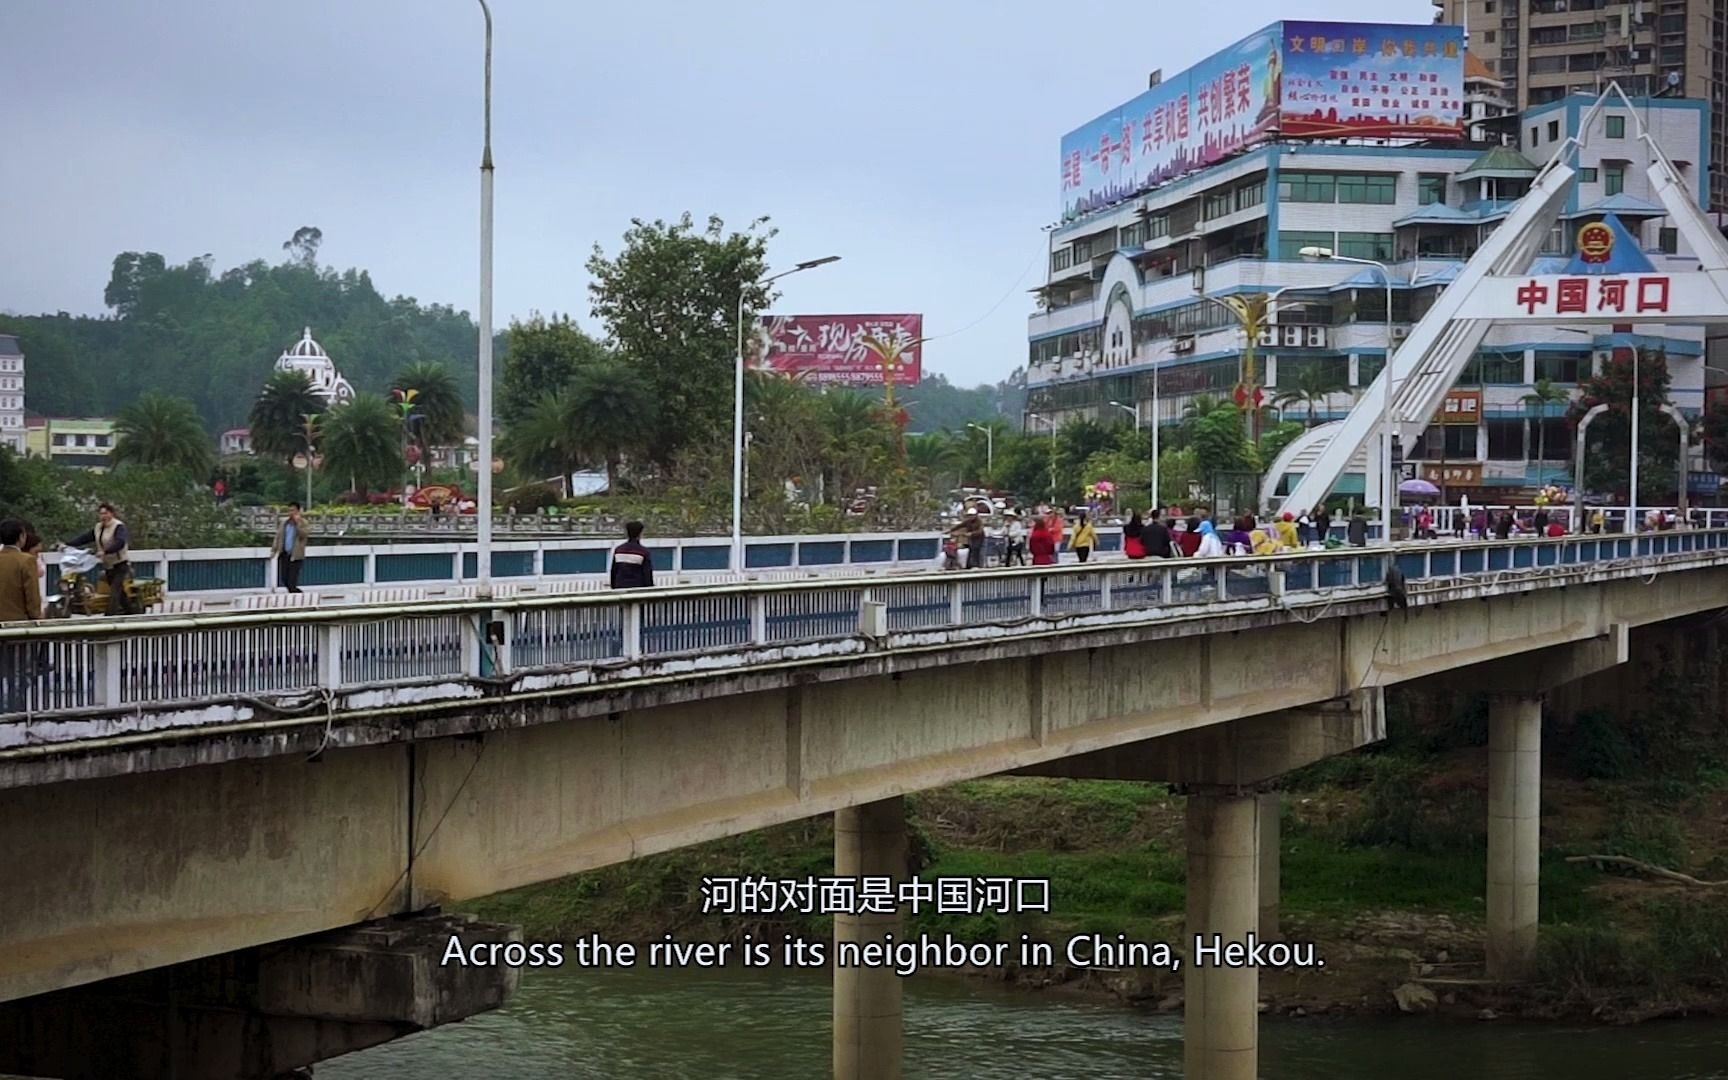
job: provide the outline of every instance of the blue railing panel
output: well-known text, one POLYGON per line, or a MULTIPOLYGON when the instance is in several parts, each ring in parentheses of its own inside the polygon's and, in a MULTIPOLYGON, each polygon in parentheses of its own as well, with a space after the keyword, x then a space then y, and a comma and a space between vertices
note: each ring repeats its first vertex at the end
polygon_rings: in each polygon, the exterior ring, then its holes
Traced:
POLYGON ((1400 571, 1408 580, 1416 580, 1425 577, 1427 572, 1427 559, 1422 553, 1404 553, 1397 556, 1397 564, 1400 571))
POLYGON ((845 543, 840 541, 826 541, 824 542, 803 542, 798 545, 798 565, 803 566, 818 566, 841 565, 845 563, 846 547, 845 543))
MULTIPOLYGON (((685 546, 681 552, 681 569, 685 571, 724 571, 729 569, 731 552, 729 546, 711 545, 685 546)), ((548 559, 551 553, 547 552, 548 559)))
POLYGON ((850 562, 855 564, 870 563, 890 563, 894 561, 894 550, 895 542, 890 540, 851 541, 850 554, 850 562))
POLYGON ((745 558, 746 566, 751 569, 792 567, 794 559, 795 547, 790 543, 747 544, 745 558))
POLYGON ((1435 577, 1448 577, 1455 576, 1458 571, 1458 551, 1437 551, 1431 554, 1430 565, 1431 575, 1435 577))
POLYGON ((423 553, 379 554, 375 561, 375 580, 380 583, 409 582, 452 582, 453 559, 450 553, 432 552, 423 553))
MULTIPOLYGON (((170 592, 184 591, 262 589, 265 585, 266 560, 255 558, 227 558, 193 561, 173 561, 168 564, 167 588, 170 592)), ((141 564, 134 566, 134 573, 139 577, 155 576, 154 566, 147 572, 141 564)))
POLYGON ((599 549, 547 549, 543 556, 543 573, 548 576, 602 573, 608 569, 609 552, 599 549))
MULTIPOLYGON (((499 551, 493 550, 491 560, 491 573, 493 578, 533 577, 533 551, 499 551)), ((477 577, 477 554, 473 552, 463 552, 463 577, 472 580, 477 577)), ((662 549, 655 556, 655 565, 670 567, 671 549, 662 549)))
POLYGON ((299 582, 303 585, 340 585, 363 584, 365 580, 365 556, 313 556, 309 555, 303 562, 299 582))
POLYGON ((898 541, 898 562, 927 562, 934 561, 940 548, 939 540, 935 538, 909 538, 898 541))

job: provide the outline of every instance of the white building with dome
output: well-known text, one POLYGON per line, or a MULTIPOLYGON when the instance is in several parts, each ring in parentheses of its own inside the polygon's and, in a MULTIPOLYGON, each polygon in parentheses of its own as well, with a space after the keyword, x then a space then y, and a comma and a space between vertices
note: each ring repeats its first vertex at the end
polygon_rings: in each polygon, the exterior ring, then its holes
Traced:
POLYGON ((333 362, 321 346, 312 338, 309 326, 303 330, 303 338, 280 355, 275 365, 276 371, 297 371, 309 376, 313 389, 331 405, 346 403, 354 397, 354 390, 350 383, 340 375, 333 362))

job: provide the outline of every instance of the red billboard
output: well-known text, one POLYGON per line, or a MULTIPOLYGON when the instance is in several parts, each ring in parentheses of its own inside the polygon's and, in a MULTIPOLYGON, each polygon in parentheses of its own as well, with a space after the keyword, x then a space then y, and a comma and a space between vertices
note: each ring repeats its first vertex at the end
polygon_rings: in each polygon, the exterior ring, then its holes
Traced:
POLYGON ((760 319, 751 368, 802 379, 815 384, 834 384, 867 387, 891 382, 896 386, 917 385, 921 380, 922 316, 917 314, 832 314, 826 315, 764 316, 760 319))

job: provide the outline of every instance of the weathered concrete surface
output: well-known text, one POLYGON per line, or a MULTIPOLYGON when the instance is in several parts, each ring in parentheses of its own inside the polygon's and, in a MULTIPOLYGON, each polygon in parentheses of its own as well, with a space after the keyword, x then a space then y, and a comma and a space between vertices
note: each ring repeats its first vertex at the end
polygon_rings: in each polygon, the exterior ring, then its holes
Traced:
POLYGON ((1514 980, 1528 978, 1534 973, 1538 938, 1539 898, 1541 752, 1541 698, 1535 694, 1494 694, 1489 706, 1489 771, 1486 911, 1487 931, 1487 972, 1490 978, 1514 980))
MULTIPOLYGON (((1639 625, 1723 606, 1728 570, 1715 568, 1479 599, 1482 588, 1460 588, 1465 600, 1318 618, 1268 610, 1207 624, 1097 625, 983 642, 921 646, 754 672, 691 673, 643 686, 560 691, 341 718, 317 763, 286 751, 319 746, 324 722, 192 742, 184 734, 156 749, 61 750, 10 760, 8 777, 35 785, 0 791, 0 849, 31 873, 0 876, 0 929, 0 1001, 475 895, 974 777, 1015 770, 1236 720, 1283 712, 1454 667, 1608 635, 1616 623, 1639 625), (273 758, 79 782, 52 782, 85 768, 156 768, 182 754, 246 755, 269 750, 273 758), (409 745, 351 746, 351 742, 426 739, 409 745)), ((1237 781, 1264 769, 1231 765, 1237 781)))
POLYGON ((83 1080, 267 1080, 306 1066, 501 1006, 518 983, 517 969, 506 966, 439 965, 449 937, 457 934, 465 944, 519 940, 516 929, 447 915, 366 926, 208 958, 0 1006, 0 1072, 83 1080))
MULTIPOLYGON (((1200 936, 1228 943, 1245 943, 1258 923, 1259 801, 1256 795, 1203 787, 1189 793, 1186 818, 1186 927, 1191 942, 1200 936)), ((1187 1080, 1256 1080, 1257 1071, 1258 968, 1217 966, 1198 963, 1192 952, 1184 968, 1184 1075, 1187 1080)))

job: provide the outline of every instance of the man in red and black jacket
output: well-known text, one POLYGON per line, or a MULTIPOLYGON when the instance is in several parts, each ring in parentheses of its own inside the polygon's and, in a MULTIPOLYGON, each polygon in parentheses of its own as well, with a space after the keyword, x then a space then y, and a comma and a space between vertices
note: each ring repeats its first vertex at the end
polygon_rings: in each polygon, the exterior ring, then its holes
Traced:
POLYGON ((610 567, 610 586, 615 589, 653 587, 653 570, 651 552, 639 542, 644 526, 640 521, 633 521, 626 524, 627 541, 613 550, 610 567))

